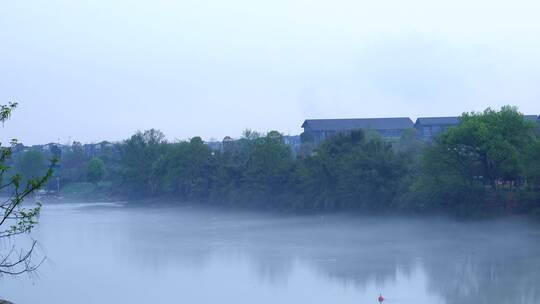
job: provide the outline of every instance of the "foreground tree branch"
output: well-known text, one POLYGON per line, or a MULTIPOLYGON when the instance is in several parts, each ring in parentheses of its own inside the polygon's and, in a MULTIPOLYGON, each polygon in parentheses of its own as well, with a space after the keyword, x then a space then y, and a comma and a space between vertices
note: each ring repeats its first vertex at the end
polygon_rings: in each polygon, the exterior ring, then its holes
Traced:
MULTIPOLYGON (((16 173, 7 178, 6 177, 12 168, 6 164, 12 155, 12 150, 17 144, 17 140, 12 140, 9 147, 0 147, 0 190, 9 193, 6 199, 0 202, 0 240, 31 232, 32 229, 37 223, 41 208, 41 203, 36 203, 29 207, 23 206, 23 202, 30 196, 45 185, 51 176, 53 167, 57 161, 52 159, 46 172, 43 176, 24 179, 21 175, 16 173)), ((27 249, 18 249, 14 246, 10 247, 7 251, 0 247, 0 275, 17 275, 35 270, 43 263, 44 259, 37 261, 32 261, 32 256, 37 243, 34 239, 31 244, 27 249)), ((9 103, 9 105, 0 105, 0 121, 3 125, 10 116, 13 110, 18 105, 15 103, 9 103)))

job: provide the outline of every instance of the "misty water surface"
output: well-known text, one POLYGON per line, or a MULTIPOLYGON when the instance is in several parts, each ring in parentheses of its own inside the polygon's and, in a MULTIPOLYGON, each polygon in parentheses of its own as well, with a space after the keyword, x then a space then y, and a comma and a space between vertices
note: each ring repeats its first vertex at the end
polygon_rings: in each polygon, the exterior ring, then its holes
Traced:
POLYGON ((147 207, 118 204, 83 204, 71 203, 45 205, 39 228, 33 234, 41 243, 40 251, 49 257, 35 275, 16 278, 4 277, 0 283, 0 296, 19 304, 48 303, 356 303, 375 303, 380 291, 387 297, 387 303, 475 303, 540 303, 540 227, 521 219, 463 223, 440 219, 413 219, 348 216, 289 216, 188 207, 147 207))

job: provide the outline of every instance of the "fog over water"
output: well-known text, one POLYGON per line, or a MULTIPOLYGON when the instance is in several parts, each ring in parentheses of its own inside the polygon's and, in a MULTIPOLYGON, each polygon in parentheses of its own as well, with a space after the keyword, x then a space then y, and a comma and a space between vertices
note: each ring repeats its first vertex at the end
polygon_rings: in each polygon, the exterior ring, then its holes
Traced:
POLYGON ((129 206, 122 204, 83 204, 71 202, 45 205, 39 227, 32 235, 41 242, 40 251, 49 258, 32 277, 4 278, 0 283, 0 296, 20 304, 31 303, 327 303, 375 303, 380 291, 387 297, 387 303, 464 303, 515 303, 540 303, 540 227, 523 219, 512 219, 467 223, 441 219, 412 219, 333 215, 327 216, 288 216, 182 206, 129 206))

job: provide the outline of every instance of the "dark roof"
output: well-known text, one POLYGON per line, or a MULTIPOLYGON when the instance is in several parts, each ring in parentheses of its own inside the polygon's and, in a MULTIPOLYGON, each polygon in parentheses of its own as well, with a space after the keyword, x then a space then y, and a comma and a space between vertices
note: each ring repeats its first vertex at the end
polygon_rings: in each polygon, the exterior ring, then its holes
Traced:
POLYGON ((528 120, 536 121, 539 117, 536 115, 524 115, 524 118, 528 120))
MULTIPOLYGON (((422 125, 458 125, 460 121, 460 117, 419 117, 416 122, 415 125, 421 124, 422 125)), ((523 117, 528 120, 536 121, 539 117, 536 115, 524 115, 523 117)))
POLYGON ((304 128, 308 127, 313 130, 324 131, 332 131, 362 129, 388 130, 391 129, 404 129, 413 128, 414 125, 411 119, 407 117, 399 117, 397 118, 370 118, 348 119, 313 119, 305 120, 301 127, 304 128))
POLYGON ((460 121, 460 117, 418 117, 415 124, 416 125, 458 125, 460 121))

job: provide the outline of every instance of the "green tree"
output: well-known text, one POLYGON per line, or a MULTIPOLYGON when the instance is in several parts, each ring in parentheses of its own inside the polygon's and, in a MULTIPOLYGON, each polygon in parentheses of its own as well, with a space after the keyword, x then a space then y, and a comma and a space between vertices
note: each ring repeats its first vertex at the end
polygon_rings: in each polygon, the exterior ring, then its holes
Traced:
POLYGON ((253 204, 262 203, 276 203, 278 198, 287 192, 287 187, 289 183, 290 173, 292 172, 293 160, 291 152, 288 146, 283 143, 281 134, 277 131, 273 131, 268 133, 265 137, 261 137, 254 140, 249 148, 245 170, 242 177, 242 186, 246 201, 253 204))
POLYGON ((59 162, 60 170, 59 174, 62 181, 61 184, 66 184, 76 182, 83 182, 85 178, 85 164, 86 160, 85 158, 82 144, 80 142, 74 141, 67 152, 62 154, 59 162))
POLYGON ((249 140, 253 140, 257 139, 261 137, 261 135, 259 132, 249 129, 245 129, 242 133, 242 138, 245 139, 249 140))
POLYGON ((534 129, 534 124, 526 120, 515 108, 506 106, 499 111, 488 109, 481 113, 466 113, 462 116, 460 125, 449 130, 436 139, 434 145, 428 148, 423 155, 422 170, 423 174, 416 185, 414 191, 423 195, 424 201, 428 200, 438 205, 465 213, 475 209, 479 212, 487 211, 481 205, 489 202, 496 203, 504 201, 500 194, 519 190, 524 181, 521 162, 524 158, 535 140, 534 129))
POLYGON ((96 184, 101 181, 103 177, 105 174, 105 163, 99 158, 95 157, 90 160, 87 165, 86 171, 86 175, 87 181, 91 183, 96 184))
POLYGON ((170 146, 167 151, 155 164, 153 170, 154 174, 159 181, 161 190, 166 193, 170 194, 174 194, 184 199, 191 200, 204 200, 208 198, 210 190, 215 167, 214 155, 208 146, 204 143, 200 137, 195 137, 188 141, 175 143, 170 146))
POLYGON ((159 186, 158 180, 153 173, 153 167, 157 160, 163 155, 167 148, 164 134, 160 130, 151 129, 143 132, 139 131, 123 142, 119 147, 122 169, 120 173, 122 177, 120 186, 131 195, 156 194, 159 186))
POLYGON ((20 154, 16 161, 15 168, 17 172, 21 175, 23 181, 25 182, 31 179, 34 179, 43 176, 47 171, 47 163, 44 154, 38 150, 33 149, 24 152, 20 154))
POLYGON ((403 182, 408 172, 408 168, 402 157, 394 152, 391 144, 375 136, 368 136, 361 130, 339 134, 327 140, 310 156, 303 158, 297 168, 294 183, 301 198, 298 203, 302 208, 327 209, 344 209, 381 210, 391 207, 397 198, 403 182))
POLYGON ((522 162, 522 167, 524 171, 525 177, 527 181, 530 188, 536 191, 540 191, 540 139, 536 139, 528 148, 522 162))

